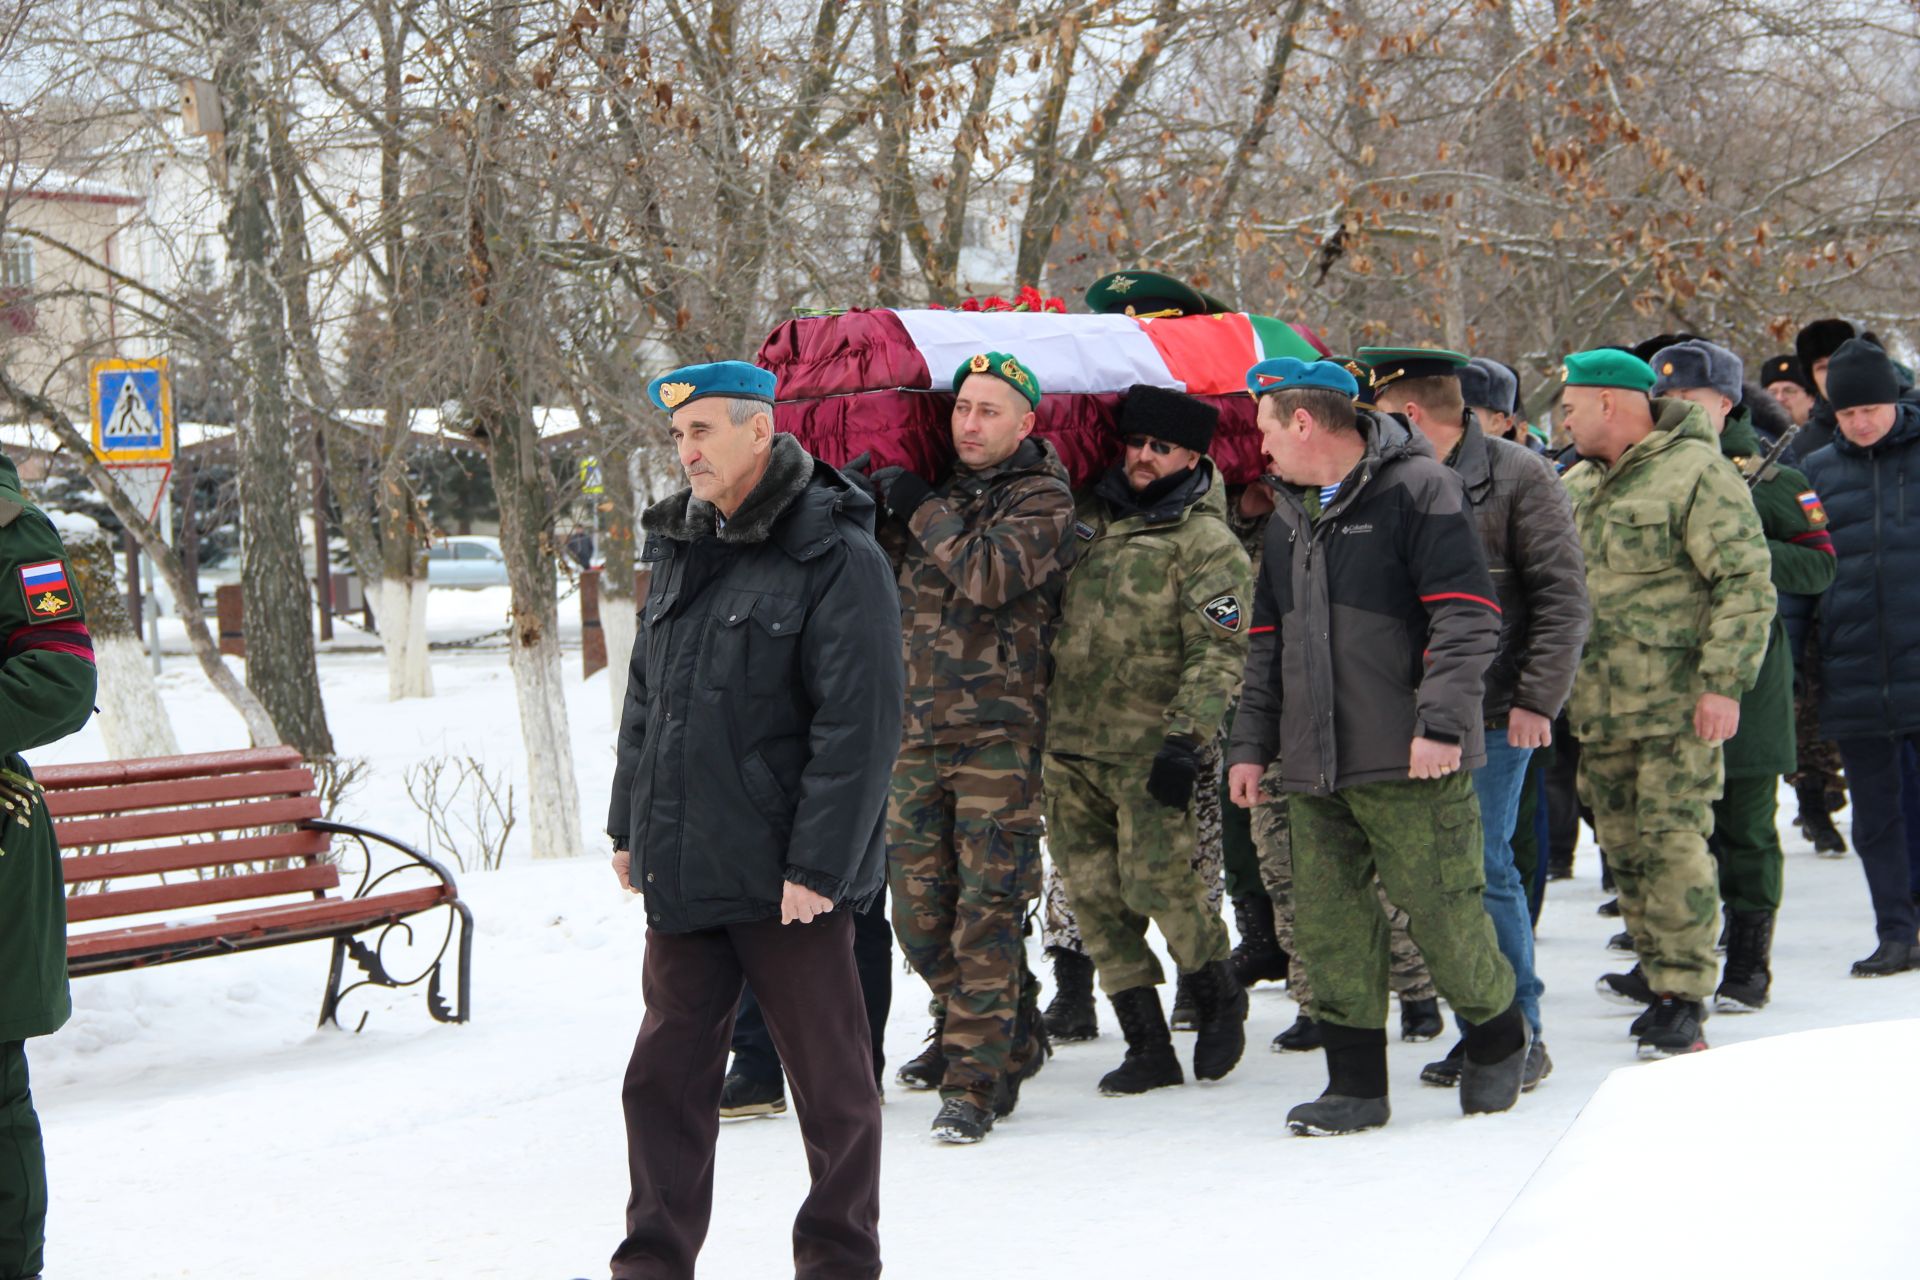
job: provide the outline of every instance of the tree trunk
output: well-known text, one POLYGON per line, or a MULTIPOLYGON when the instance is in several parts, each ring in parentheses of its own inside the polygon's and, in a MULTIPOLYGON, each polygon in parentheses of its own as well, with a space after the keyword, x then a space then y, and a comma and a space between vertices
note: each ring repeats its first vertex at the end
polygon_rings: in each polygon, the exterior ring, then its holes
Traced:
POLYGON ((110 758, 121 759, 178 754, 180 750, 166 709, 159 697, 147 650, 135 631, 124 600, 116 588, 114 572, 114 542, 103 530, 65 538, 68 561, 86 604, 87 626, 93 642, 98 678, 96 720, 110 758))
POLYGON ((433 696, 426 623, 428 585, 425 561, 426 546, 406 468, 404 443, 408 430, 407 409, 395 391, 386 408, 386 439, 403 443, 384 450, 378 479, 381 556, 381 574, 375 609, 388 668, 390 700, 433 696))
POLYGON ((637 602, 634 597, 636 556, 635 501, 631 453, 615 445, 610 432, 603 432, 602 472, 606 491, 602 497, 602 549, 605 566, 601 575, 601 622, 608 655, 608 682, 613 728, 618 728, 625 703, 628 671, 637 629, 637 602))
POLYGON ((468 293, 471 351, 467 396, 475 433, 487 438, 489 463, 500 514, 500 540, 508 568, 512 603, 508 648, 528 765, 532 852, 535 858, 573 857, 584 853, 578 786, 574 771, 558 632, 558 605, 549 531, 555 500, 553 480, 541 451, 527 393, 518 371, 518 340, 528 334, 525 303, 529 280, 517 277, 512 249, 519 229, 512 226, 494 149, 507 145, 506 105, 501 82, 513 62, 513 12, 503 3, 490 10, 484 45, 480 51, 483 95, 468 153, 468 293))
POLYGON ((214 7, 223 41, 214 71, 227 126, 228 205, 224 231, 232 280, 230 329, 238 373, 236 432, 242 547, 241 584, 248 622, 247 683, 273 719, 282 739, 315 759, 334 751, 319 688, 306 575, 302 566, 298 505, 287 498, 298 490, 287 388, 291 372, 283 297, 274 272, 277 244, 265 98, 256 75, 261 58, 260 31, 266 19, 260 0, 232 0, 214 7))

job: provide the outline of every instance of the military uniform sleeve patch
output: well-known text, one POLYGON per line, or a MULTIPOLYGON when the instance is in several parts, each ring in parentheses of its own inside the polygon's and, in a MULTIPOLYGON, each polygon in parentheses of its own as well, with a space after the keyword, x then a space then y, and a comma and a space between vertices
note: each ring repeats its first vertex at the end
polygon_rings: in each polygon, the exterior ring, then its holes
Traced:
POLYGON ((1229 633, 1240 633, 1243 625, 1243 609, 1238 597, 1230 594, 1217 597, 1204 605, 1202 610, 1208 621, 1229 633))
POLYGON ((1074 532, 1081 540, 1091 540, 1096 537, 1097 531, 1092 525, 1084 521, 1077 521, 1074 526, 1074 532))
POLYGON ((37 624, 71 616, 77 612, 77 601, 64 563, 61 559, 23 565, 18 570, 24 593, 29 624, 37 624))
POLYGON ((1798 501, 1810 525, 1815 528, 1823 527, 1828 521, 1828 517, 1816 492, 1809 490, 1798 495, 1798 501))

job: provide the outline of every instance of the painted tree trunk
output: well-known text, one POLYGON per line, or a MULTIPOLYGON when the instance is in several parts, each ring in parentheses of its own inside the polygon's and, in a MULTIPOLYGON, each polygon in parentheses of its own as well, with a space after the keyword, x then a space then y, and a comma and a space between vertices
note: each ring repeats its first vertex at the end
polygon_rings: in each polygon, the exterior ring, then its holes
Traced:
POLYGON ((134 629, 124 598, 117 588, 114 573, 114 540, 101 530, 65 539, 69 561, 86 605, 87 625, 93 642, 98 682, 94 723, 98 724, 109 758, 122 759, 178 754, 180 750, 165 706, 159 696, 148 653, 134 629))

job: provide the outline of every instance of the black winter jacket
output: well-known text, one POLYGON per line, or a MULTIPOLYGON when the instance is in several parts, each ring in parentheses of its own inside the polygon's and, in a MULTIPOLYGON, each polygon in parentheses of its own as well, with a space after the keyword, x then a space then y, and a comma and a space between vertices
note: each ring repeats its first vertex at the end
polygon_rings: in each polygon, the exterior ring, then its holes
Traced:
POLYGON ((645 895, 650 925, 668 933, 778 916, 785 880, 799 883, 840 903, 864 906, 885 884, 884 814, 904 705, 899 596, 891 568, 872 536, 874 502, 833 469, 816 463, 792 436, 779 434, 766 476, 717 533, 714 508, 684 490, 648 508, 641 521, 651 585, 639 618, 608 822, 616 846, 632 849, 631 884, 645 895))
POLYGON ((1920 404, 1898 403, 1893 430, 1871 449, 1862 449, 1841 436, 1806 459, 1804 469, 1825 508, 1838 563, 1835 582, 1821 598, 1818 638, 1821 676, 1820 722, 1824 736, 1834 739, 1920 732, 1920 612, 1911 599, 1915 582, 1920 582, 1920 404))
POLYGON ((1279 762, 1285 790, 1324 795, 1349 786, 1408 777, 1410 745, 1415 735, 1462 745, 1464 770, 1484 764, 1483 677, 1499 642, 1500 612, 1461 478, 1434 457, 1432 447, 1396 418, 1363 409, 1359 418, 1367 449, 1326 512, 1313 521, 1299 491, 1274 481, 1276 509, 1269 523, 1255 599, 1245 680, 1229 746, 1229 764, 1279 762))

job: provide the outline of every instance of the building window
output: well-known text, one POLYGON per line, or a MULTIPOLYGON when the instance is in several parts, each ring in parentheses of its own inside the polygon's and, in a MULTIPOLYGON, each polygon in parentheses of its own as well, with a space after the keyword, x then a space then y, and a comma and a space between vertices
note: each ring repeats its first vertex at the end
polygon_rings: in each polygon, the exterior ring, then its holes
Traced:
POLYGON ((34 243, 22 236, 8 235, 0 238, 0 333, 30 334, 35 327, 32 291, 35 274, 34 243))

